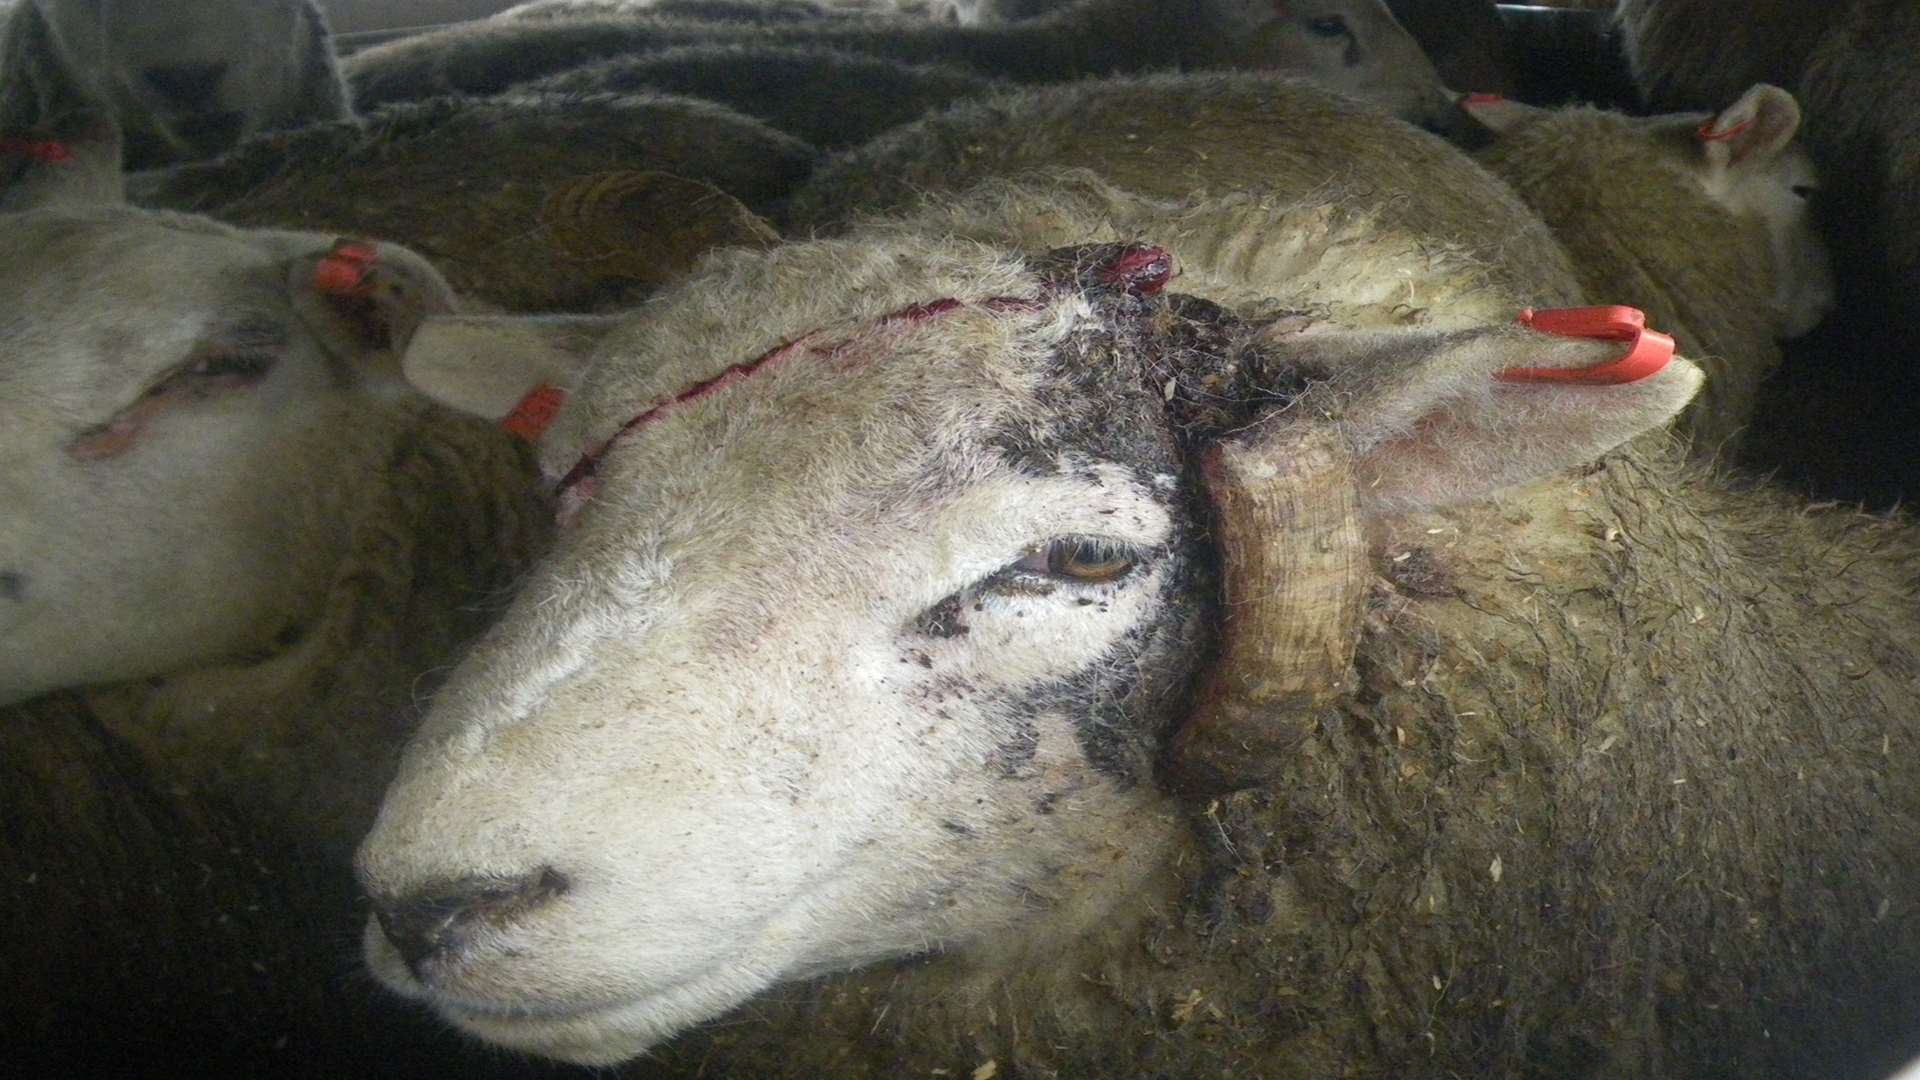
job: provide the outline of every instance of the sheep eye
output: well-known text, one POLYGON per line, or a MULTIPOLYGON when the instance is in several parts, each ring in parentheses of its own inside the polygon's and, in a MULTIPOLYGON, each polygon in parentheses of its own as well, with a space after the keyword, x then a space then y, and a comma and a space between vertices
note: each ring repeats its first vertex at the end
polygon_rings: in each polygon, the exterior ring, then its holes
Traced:
POLYGON ((1348 36, 1349 32, 1348 24, 1343 16, 1331 15, 1310 19, 1307 24, 1308 30, 1314 35, 1325 38, 1335 38, 1348 36))
POLYGON ((1103 584, 1118 580, 1132 570, 1138 563, 1137 553, 1129 547, 1112 541, 1089 538, 1061 538, 1029 554, 1012 567, 1018 572, 1090 584, 1103 584))
POLYGON ((198 393, 223 386, 248 384, 264 376, 274 363, 275 355, 269 351, 240 349, 229 351, 210 352, 197 356, 189 363, 176 369, 161 382, 146 391, 147 397, 179 391, 198 393))

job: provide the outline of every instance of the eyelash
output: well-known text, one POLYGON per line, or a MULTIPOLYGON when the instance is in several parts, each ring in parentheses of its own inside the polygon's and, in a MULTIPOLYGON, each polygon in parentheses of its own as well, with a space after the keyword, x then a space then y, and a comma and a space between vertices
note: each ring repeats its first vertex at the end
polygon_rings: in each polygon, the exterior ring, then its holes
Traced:
POLYGON ((1041 580, 1087 585, 1110 584, 1122 580, 1133 573, 1141 561, 1141 553, 1131 545, 1105 538, 1074 536, 1059 538, 1033 550, 1002 572, 1003 576, 1017 580, 1041 580))

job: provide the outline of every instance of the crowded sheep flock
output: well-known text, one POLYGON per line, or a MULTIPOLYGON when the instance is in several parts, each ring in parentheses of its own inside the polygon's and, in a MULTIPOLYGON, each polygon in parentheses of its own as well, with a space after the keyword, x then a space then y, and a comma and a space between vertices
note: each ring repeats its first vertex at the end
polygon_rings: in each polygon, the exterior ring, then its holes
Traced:
POLYGON ((445 6, 276 0, 0 0, 0 961, 8 1064, 30 1076, 1121 1078, 1890 1078, 1920 1054, 1920 528, 1907 504, 1920 496, 1920 0, 1632 0, 1541 8, 1461 0, 575 0, 445 6), (386 30, 347 33, 347 15, 386 7, 386 30))

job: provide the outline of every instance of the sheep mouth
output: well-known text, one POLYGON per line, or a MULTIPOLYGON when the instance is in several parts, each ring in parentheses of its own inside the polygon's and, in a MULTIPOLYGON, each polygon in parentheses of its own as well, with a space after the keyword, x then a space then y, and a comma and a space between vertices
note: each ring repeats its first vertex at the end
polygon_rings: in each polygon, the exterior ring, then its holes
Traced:
POLYGON ((727 1013, 765 988, 742 989, 722 971, 708 979, 628 999, 617 999, 593 1004, 478 1007, 430 999, 434 1011, 449 1024, 497 1046, 582 1066, 611 1066, 630 1060, 684 1031, 727 1013))

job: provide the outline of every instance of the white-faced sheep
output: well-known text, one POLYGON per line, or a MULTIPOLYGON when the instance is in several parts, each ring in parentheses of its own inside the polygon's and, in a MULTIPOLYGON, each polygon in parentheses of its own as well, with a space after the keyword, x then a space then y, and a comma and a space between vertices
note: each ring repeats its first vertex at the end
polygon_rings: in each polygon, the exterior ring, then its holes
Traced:
POLYGON ((0 483, 9 511, 0 521, 0 703, 79 685, 102 722, 139 748, 171 783, 220 795, 250 817, 335 849, 364 823, 429 675, 480 627, 544 534, 523 451, 503 432, 399 393, 398 347, 420 316, 450 310, 451 293, 429 266, 405 250, 304 234, 238 231, 203 219, 112 208, 20 212, 6 218, 0 383, 5 384, 0 483))
MULTIPOLYGON (((376 912, 366 946, 380 980, 488 1041, 579 1062, 610 1063, 648 1051, 693 1069, 759 1076, 1841 1076, 1912 1052, 1919 957, 1914 698, 1920 691, 1920 536, 1908 525, 1717 487, 1658 435, 1702 379, 1624 319, 1573 320, 1601 342, 1512 326, 1349 332, 1318 317, 1318 290, 1387 237, 1265 207, 1301 250, 1300 273, 1256 306, 1197 272, 1174 280, 1257 314, 1244 319, 1205 299, 1153 295, 1174 271, 1146 216, 1086 229, 1137 241, 1032 258, 1030 239, 1076 213, 1052 192, 1002 188, 841 237, 719 257, 608 338, 542 451, 567 534, 437 698, 357 859, 376 912)), ((1177 238, 1190 216, 1162 202, 1158 226, 1177 238)))
MULTIPOLYGON (((137 168, 214 156, 254 133, 352 116, 325 19, 313 0, 174 0, 165 4, 140 0, 24 0, 11 11, 4 35, 42 35, 41 23, 51 24, 53 42, 75 69, 86 72, 112 106, 125 137, 127 166, 137 168)), ((11 63, 0 80, 13 78, 11 63)))
POLYGON ((1702 453, 1711 455, 1735 448, 1737 435, 1752 421, 1763 380, 1781 364, 1780 341, 1807 333, 1833 307, 1834 282, 1826 250, 1809 212, 1809 196, 1819 184, 1815 168, 1796 140, 1801 114, 1792 96, 1773 86, 1753 86, 1722 111, 1638 118, 1590 108, 1539 110, 1508 101, 1469 101, 1468 109, 1499 136, 1475 156, 1516 190, 1563 241, 1588 295, 1640 308, 1710 374, 1708 384, 1682 424, 1702 453))
POLYGON ((1849 0, 1843 3, 1809 4, 1763 0, 1735 5, 1696 0, 1622 0, 1617 16, 1636 78, 1651 101, 1662 109, 1712 107, 1751 82, 1766 81, 1793 90, 1807 114, 1803 138, 1824 176, 1815 210, 1836 253, 1842 319, 1831 320, 1821 339, 1788 363, 1760 427, 1768 442, 1802 451, 1772 460, 1790 478, 1830 497, 1897 503, 1920 489, 1920 426, 1911 403, 1920 397, 1920 370, 1906 360, 1920 320, 1912 300, 1920 286, 1920 111, 1920 66, 1912 62, 1920 36, 1920 7, 1898 0, 1849 0))
POLYGON ((122 139, 112 106, 88 80, 76 73, 57 48, 51 26, 31 3, 14 10, 0 35, 0 126, 0 212, 53 204, 92 205, 117 202, 124 198, 122 139))
POLYGON ((208 213, 230 223, 383 237, 427 255, 463 296, 521 312, 579 311, 632 304, 690 266, 697 254, 719 244, 770 242, 773 233, 741 204, 765 208, 808 176, 818 155, 811 146, 714 103, 662 95, 539 93, 401 104, 371 111, 361 123, 341 123, 257 138, 219 161, 134 177, 131 195, 141 205, 208 213))
POLYGON ((1849 227, 1849 240, 1862 250, 1880 254, 1898 277, 1893 294, 1904 299, 1920 281, 1920 133, 1911 103, 1920 100, 1920 67, 1910 62, 1920 38, 1920 9, 1902 0, 1849 0, 1845 3, 1812 5, 1781 0, 1730 5, 1703 0, 1622 0, 1618 15, 1635 75, 1652 105, 1673 109, 1717 108, 1757 81, 1792 89, 1809 114, 1805 137, 1816 160, 1828 171, 1837 222, 1849 227))
POLYGON ((482 22, 392 42, 352 56, 345 67, 361 105, 449 93, 486 93, 611 56, 693 44, 769 44, 821 47, 881 56, 909 63, 952 63, 1020 81, 1061 81, 1083 76, 1166 68, 1271 68, 1292 72, 1369 101, 1409 120, 1445 130, 1460 130, 1465 120, 1428 60, 1379 0, 1329 0, 1311 5, 1253 0, 1088 0, 1047 17, 1009 25, 953 27, 918 19, 830 19, 793 27, 732 27, 693 20, 643 17, 482 22))

